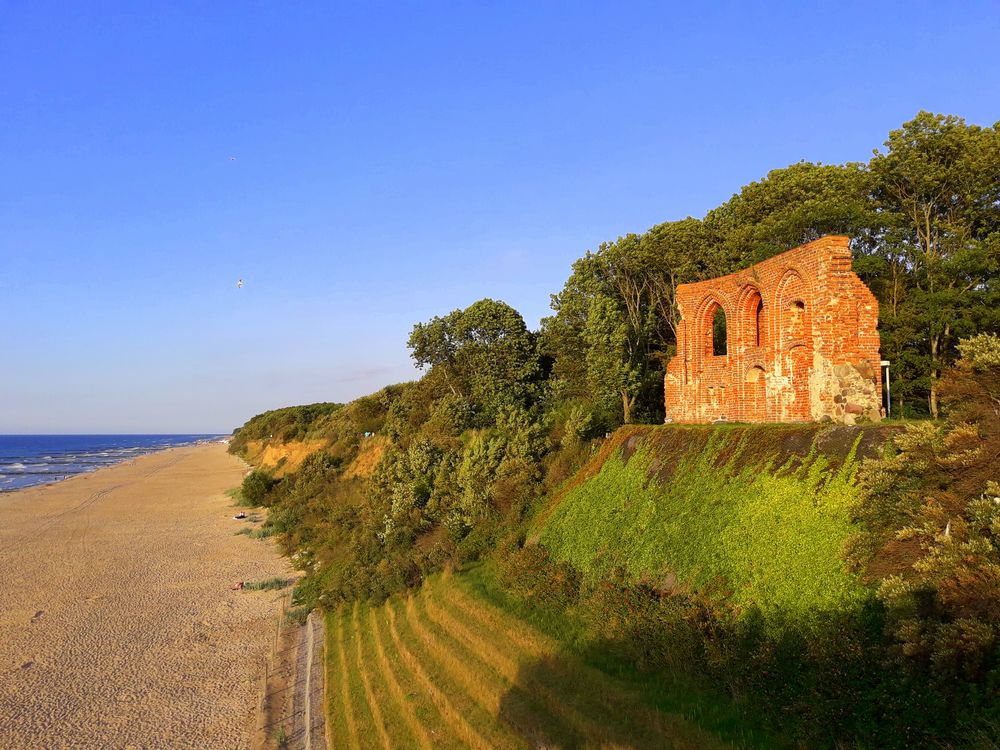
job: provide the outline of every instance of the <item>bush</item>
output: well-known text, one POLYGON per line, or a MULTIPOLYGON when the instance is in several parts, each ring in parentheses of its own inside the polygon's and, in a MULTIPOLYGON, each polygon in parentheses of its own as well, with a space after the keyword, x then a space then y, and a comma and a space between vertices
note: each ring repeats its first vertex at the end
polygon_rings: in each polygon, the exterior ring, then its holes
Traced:
POLYGON ((265 591, 278 590, 285 588, 292 583, 293 580, 279 577, 272 578, 259 581, 251 581, 245 582, 243 588, 249 590, 265 591))
POLYGON ((244 479, 240 489, 243 498, 254 506, 268 505, 268 494, 277 483, 271 473, 262 469, 256 469, 249 474, 244 479))

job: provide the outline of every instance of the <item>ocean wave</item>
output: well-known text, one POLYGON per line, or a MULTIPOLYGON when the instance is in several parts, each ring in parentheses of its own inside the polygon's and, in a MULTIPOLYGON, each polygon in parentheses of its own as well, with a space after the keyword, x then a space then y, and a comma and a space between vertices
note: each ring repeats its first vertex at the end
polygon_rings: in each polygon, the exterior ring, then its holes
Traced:
POLYGON ((0 493, 41 484, 45 484, 90 472, 168 448, 199 444, 216 440, 220 436, 200 435, 184 435, 30 436, 0 435, 0 493))

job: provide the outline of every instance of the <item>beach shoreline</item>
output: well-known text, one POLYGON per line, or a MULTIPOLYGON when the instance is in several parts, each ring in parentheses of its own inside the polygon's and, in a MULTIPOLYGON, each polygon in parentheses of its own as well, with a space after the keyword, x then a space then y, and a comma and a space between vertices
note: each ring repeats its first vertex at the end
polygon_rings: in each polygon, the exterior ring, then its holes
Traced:
POLYGON ((0 664, 0 746, 7 748, 247 748, 254 723, 260 676, 284 593, 232 589, 233 582, 293 577, 292 569, 271 543, 236 534, 245 522, 234 520, 233 501, 225 492, 239 484, 247 467, 220 442, 164 449, 56 482, 4 493, 0 499, 0 664))
POLYGON ((228 445, 231 437, 223 435, 173 435, 169 434, 131 435, 120 434, 96 435, 28 435, 6 434, 0 436, 0 498, 10 493, 63 482, 121 464, 130 463, 139 458, 166 450, 218 443, 228 445), (45 446, 44 451, 54 455, 42 455, 39 446, 19 446, 28 453, 8 454, 11 447, 3 442, 12 440, 20 442, 46 440, 54 441, 51 446, 45 446), (55 454, 61 454, 63 465, 68 453, 69 459, 66 473, 48 470, 53 464, 48 462, 55 461, 55 454), (38 472, 29 472, 27 476, 20 474, 16 469, 25 470, 25 462, 35 463, 46 470, 38 472), (4 477, 11 479, 26 479, 33 474, 38 478, 33 482, 10 486, 4 483, 4 477), (80 444, 70 447, 57 442, 68 440, 91 440, 93 445, 80 444), (172 439, 182 441, 153 446, 143 445, 143 441, 154 440, 160 442, 172 439), (112 456, 96 463, 95 458, 112 456), (122 442, 134 442, 134 445, 121 445, 122 442), (94 468, 80 468, 90 463, 94 468))

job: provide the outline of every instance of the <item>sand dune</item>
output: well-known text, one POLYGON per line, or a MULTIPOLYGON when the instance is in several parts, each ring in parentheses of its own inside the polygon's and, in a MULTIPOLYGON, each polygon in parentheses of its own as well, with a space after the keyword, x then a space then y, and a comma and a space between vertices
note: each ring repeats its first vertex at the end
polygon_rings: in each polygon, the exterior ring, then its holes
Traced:
POLYGON ((248 747, 261 663, 267 650, 281 596, 275 592, 231 591, 231 583, 289 574, 289 567, 269 543, 234 535, 240 526, 223 491, 240 482, 243 465, 217 444, 165 451, 57 484, 0 495, 0 745, 4 750, 74 748, 196 748, 206 750, 248 747))

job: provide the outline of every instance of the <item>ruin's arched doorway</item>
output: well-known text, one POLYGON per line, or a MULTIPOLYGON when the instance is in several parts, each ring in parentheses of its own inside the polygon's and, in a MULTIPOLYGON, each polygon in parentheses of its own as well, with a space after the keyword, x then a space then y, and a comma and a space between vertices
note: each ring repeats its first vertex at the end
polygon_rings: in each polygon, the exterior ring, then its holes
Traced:
POLYGON ((696 365, 696 376, 699 382, 699 392, 697 402, 699 418, 705 421, 732 418, 732 406, 739 392, 732 389, 729 373, 730 359, 734 354, 732 343, 737 334, 731 323, 731 303, 713 294, 705 297, 699 305, 694 326, 694 339, 697 344, 694 358, 696 365))

